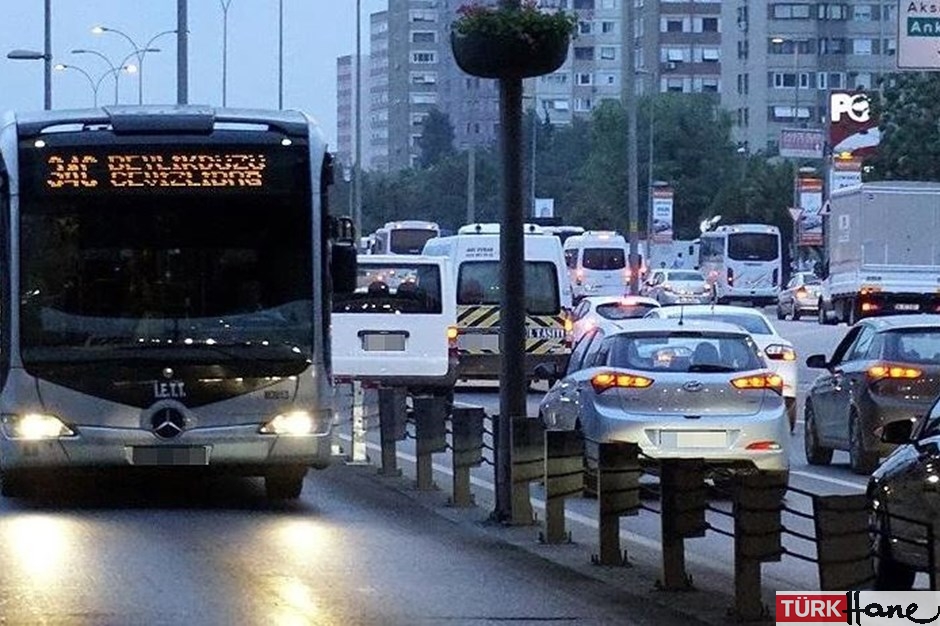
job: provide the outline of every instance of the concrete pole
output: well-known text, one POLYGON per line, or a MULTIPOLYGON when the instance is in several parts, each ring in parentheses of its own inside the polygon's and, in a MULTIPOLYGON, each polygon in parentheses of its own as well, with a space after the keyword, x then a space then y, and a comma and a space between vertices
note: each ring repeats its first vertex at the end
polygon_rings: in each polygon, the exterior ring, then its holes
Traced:
POLYGON ((284 47, 283 36, 284 29, 283 12, 283 0, 279 0, 278 41, 278 109, 283 111, 283 96, 284 92, 283 77, 284 60, 283 51, 284 47))
POLYGON ((362 140, 362 95, 361 64, 362 60, 361 45, 361 0, 356 0, 356 45, 355 68, 355 151, 353 188, 354 196, 353 219, 357 235, 361 235, 362 229, 362 140))
POLYGON ((467 193, 467 204, 466 223, 471 224, 475 222, 475 193, 476 173, 475 174, 476 165, 475 147, 471 145, 468 151, 467 193))
MULTIPOLYGON (((494 516, 499 522, 513 520, 511 471, 512 461, 512 419, 525 419, 527 410, 527 387, 525 375, 525 328, 526 306, 524 265, 524 215, 522 134, 522 79, 499 79, 501 131, 500 138, 503 158, 502 211, 503 216, 500 232, 500 335, 501 373, 499 422, 497 433, 496 502, 494 516)), ((519 0, 500 0, 503 9, 514 9, 520 6, 519 0)))
POLYGON ((188 0, 177 0, 177 104, 188 104, 188 0))
POLYGON ((627 134, 627 195, 630 283, 630 292, 636 295, 639 291, 639 264, 638 185, 637 106, 636 87, 635 47, 633 38, 636 11, 633 1, 623 2, 623 52, 623 103, 626 108, 628 125, 627 134))

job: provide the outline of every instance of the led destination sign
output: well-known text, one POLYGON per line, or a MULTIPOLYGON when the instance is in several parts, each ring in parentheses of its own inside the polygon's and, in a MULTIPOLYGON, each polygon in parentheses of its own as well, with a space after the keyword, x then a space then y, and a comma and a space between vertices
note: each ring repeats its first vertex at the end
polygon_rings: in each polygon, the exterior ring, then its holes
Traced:
POLYGON ((258 145, 227 150, 217 148, 171 150, 166 149, 90 146, 80 148, 24 150, 24 191, 46 195, 150 193, 274 193, 288 191, 303 151, 258 145))

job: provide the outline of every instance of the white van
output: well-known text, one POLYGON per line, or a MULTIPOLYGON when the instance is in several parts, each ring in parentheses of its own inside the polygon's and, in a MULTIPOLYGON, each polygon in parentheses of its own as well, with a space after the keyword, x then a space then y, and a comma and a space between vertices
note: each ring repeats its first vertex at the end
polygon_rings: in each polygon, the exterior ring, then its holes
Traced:
POLYGON ((451 396, 457 373, 456 333, 456 299, 452 272, 447 259, 436 257, 389 255, 369 255, 361 257, 358 263, 358 284, 354 293, 334 295, 332 314, 332 357, 334 377, 339 380, 356 380, 369 384, 406 387, 414 393, 428 393, 451 396))
MULTIPOLYGON (((613 231, 588 231, 581 235, 569 237, 564 244, 564 252, 572 286, 575 302, 586 296, 621 296, 628 293, 630 284, 629 245, 623 236, 613 231)), ((641 249, 640 267, 644 265, 641 249)))
MULTIPOLYGON (((500 312, 500 237, 498 224, 474 224, 461 227, 456 235, 429 240, 425 245, 424 255, 449 257, 456 282, 458 369, 460 379, 497 380, 500 374, 499 330, 500 312)), ((537 225, 525 224, 524 245, 527 312, 526 321, 526 377, 533 380, 533 369, 541 363, 554 364, 562 371, 570 351, 572 295, 559 238, 546 233, 537 225)))

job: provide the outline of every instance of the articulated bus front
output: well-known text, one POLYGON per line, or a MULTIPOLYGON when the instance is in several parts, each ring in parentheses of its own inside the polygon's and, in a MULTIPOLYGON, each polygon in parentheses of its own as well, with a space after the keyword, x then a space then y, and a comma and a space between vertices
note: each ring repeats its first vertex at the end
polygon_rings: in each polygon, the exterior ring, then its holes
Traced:
POLYGON ((304 115, 283 113, 240 117, 221 110, 117 107, 100 111, 45 113, 6 119, 0 143, 9 178, 2 231, 9 283, 4 284, 0 456, 4 495, 28 494, 39 470, 63 468, 178 466, 264 477, 269 498, 299 497, 307 467, 324 467, 329 461, 332 418, 329 373, 326 262, 321 168, 327 163, 324 143, 304 115))

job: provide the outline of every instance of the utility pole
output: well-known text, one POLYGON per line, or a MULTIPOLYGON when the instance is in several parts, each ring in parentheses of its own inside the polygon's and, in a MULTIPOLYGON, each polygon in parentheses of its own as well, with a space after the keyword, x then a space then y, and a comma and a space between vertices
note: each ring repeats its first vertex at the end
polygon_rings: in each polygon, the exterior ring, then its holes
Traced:
POLYGON ((51 0, 45 0, 44 9, 44 110, 51 110, 52 106, 52 71, 53 67, 52 58, 52 45, 51 40, 52 36, 51 21, 51 0))
POLYGON ((638 186, 637 106, 634 28, 636 11, 633 0, 628 0, 623 3, 622 33, 624 41, 622 63, 623 89, 622 98, 627 114, 627 193, 630 287, 631 294, 639 293, 639 281, 640 265, 639 261, 638 186))
POLYGON ((471 145, 468 151, 467 193, 467 206, 466 223, 471 224, 475 222, 475 188, 476 176, 475 171, 476 167, 475 146, 471 145))
POLYGON ((283 0, 279 0, 279 18, 278 41, 278 109, 283 111, 283 96, 284 92, 283 81, 283 34, 284 30, 283 11, 283 0))
POLYGON ((177 0, 177 104, 188 104, 188 13, 187 8, 188 0, 177 0))
POLYGON ((362 129, 361 118, 362 114, 361 73, 361 64, 362 60, 361 49, 361 0, 356 0, 356 45, 355 68, 355 150, 353 190, 354 196, 353 219, 357 236, 361 235, 362 223, 362 188, 361 184, 362 172, 361 154, 362 148, 362 129))

